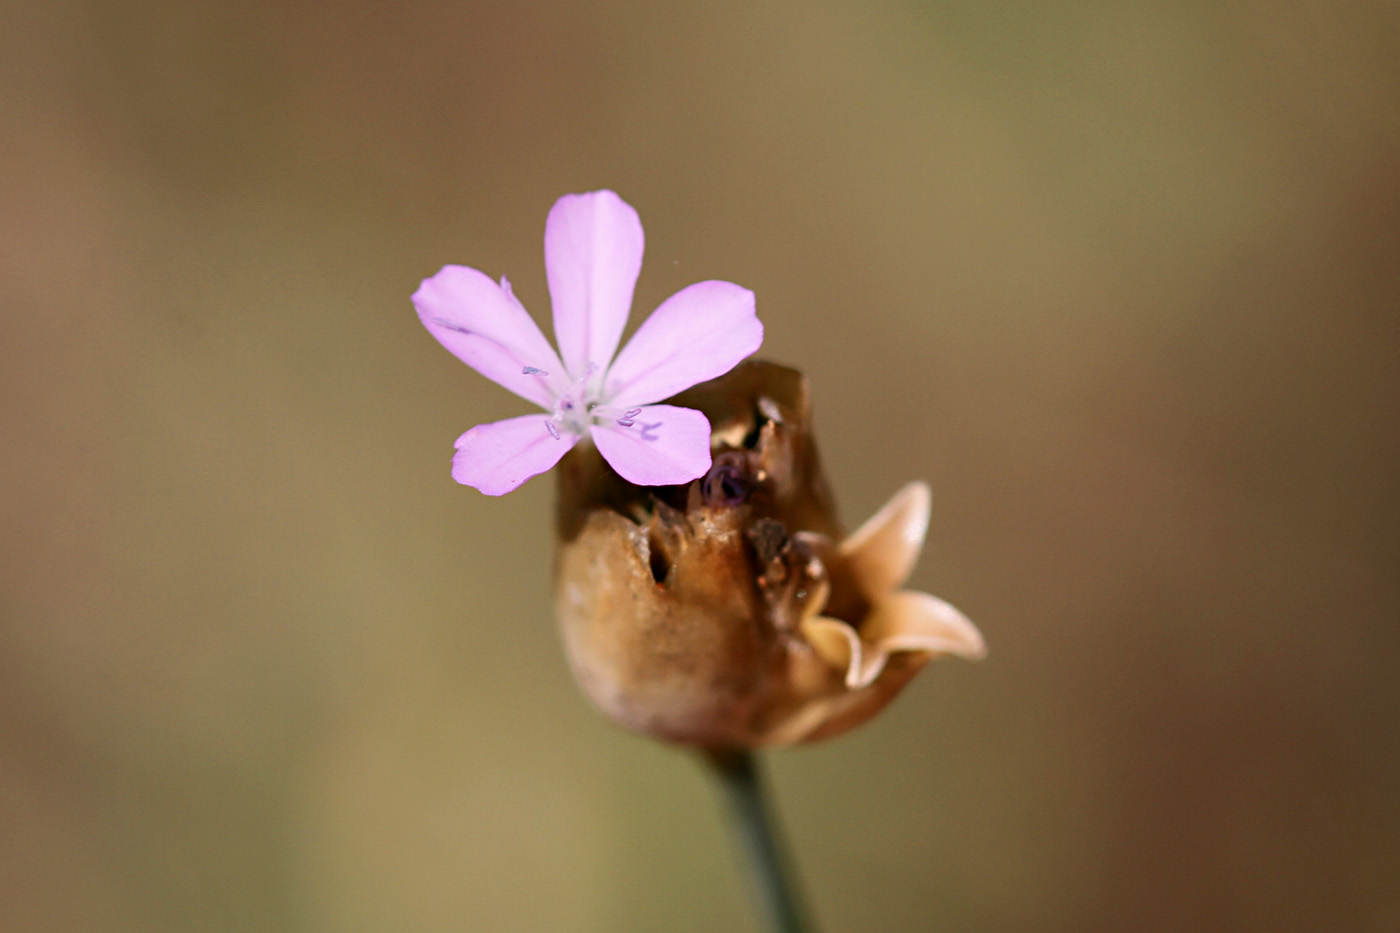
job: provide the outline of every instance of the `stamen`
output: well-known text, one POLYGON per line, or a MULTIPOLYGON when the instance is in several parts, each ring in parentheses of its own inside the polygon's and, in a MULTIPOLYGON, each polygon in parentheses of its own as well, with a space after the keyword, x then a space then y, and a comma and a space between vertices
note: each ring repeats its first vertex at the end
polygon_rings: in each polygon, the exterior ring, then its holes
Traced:
POLYGON ((545 422, 547 430, 553 439, 557 441, 562 437, 552 418, 545 422))
POLYGON ((532 366, 525 366, 523 369, 523 375, 530 375, 549 376, 548 372, 532 366))
POLYGON ((471 335, 473 332, 464 326, 440 317, 431 317, 432 322, 447 329, 466 335, 471 335))
POLYGON ((716 455, 710 470, 701 481, 701 490, 706 503, 712 507, 733 507, 745 501, 749 493, 749 484, 744 476, 746 456, 737 450, 716 455))
POLYGON ((625 412, 622 416, 615 420, 619 426, 626 427, 632 427, 635 423, 635 419, 641 412, 641 408, 635 408, 625 412))

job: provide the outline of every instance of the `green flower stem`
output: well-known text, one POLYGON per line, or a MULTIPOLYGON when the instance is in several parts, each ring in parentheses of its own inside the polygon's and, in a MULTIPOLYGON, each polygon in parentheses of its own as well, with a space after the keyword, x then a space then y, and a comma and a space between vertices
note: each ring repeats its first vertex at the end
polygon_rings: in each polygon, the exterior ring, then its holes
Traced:
POLYGON ((761 772, 753 753, 746 750, 709 751, 706 757, 722 788, 731 823, 745 856, 753 889, 763 911, 767 929, 775 933, 813 933, 814 928, 809 924, 791 873, 772 813, 766 799, 761 772))

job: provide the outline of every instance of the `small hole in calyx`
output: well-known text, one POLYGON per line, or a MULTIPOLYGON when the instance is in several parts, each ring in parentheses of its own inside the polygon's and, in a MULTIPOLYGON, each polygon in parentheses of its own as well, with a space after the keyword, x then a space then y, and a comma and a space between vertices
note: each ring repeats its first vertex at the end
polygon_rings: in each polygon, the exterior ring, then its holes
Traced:
POLYGON ((649 567, 654 580, 659 585, 664 585, 671 567, 671 561, 657 535, 653 534, 648 537, 649 567))

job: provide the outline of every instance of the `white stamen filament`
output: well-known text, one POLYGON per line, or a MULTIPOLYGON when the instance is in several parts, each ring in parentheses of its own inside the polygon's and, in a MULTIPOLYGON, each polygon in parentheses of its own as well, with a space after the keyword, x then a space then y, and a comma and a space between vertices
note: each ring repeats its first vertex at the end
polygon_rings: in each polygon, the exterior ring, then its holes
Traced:
MULTIPOLYGON (((610 421, 622 428, 637 427, 637 419, 643 410, 640 406, 623 411, 601 402, 590 392, 591 388, 596 392, 600 387, 590 387, 589 380, 600 370, 596 363, 589 361, 583 373, 564 392, 557 394, 552 416, 545 422, 550 435, 558 439, 563 431, 582 436, 589 426, 610 421)), ((654 432, 662 424, 658 422, 653 424, 641 424, 641 437, 648 441, 658 439, 654 432)), ((524 370, 525 374, 546 376, 549 374, 528 365, 524 370)))

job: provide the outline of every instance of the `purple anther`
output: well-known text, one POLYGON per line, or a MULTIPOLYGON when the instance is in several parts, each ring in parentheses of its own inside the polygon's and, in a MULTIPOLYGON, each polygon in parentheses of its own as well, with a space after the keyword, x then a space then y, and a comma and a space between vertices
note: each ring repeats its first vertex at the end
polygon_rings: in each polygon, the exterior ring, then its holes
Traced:
POLYGON ((635 423, 635 419, 641 412, 641 408, 635 408, 625 412, 616 422, 619 426, 626 427, 632 427, 635 423))
POLYGON ((561 437, 560 431, 552 419, 545 421, 546 427, 549 433, 554 440, 559 440, 561 437))
POLYGON ((451 321, 438 317, 430 318, 435 324, 458 333, 466 335, 471 335, 472 331, 461 325, 451 321))
POLYGON ((734 507, 744 502, 749 496, 750 484, 745 476, 745 455, 735 452, 727 452, 715 457, 711 468, 701 481, 701 492, 706 503, 712 507, 734 507))
POLYGON ((523 375, 531 375, 548 376, 548 372, 532 366, 525 366, 523 369, 523 375))

